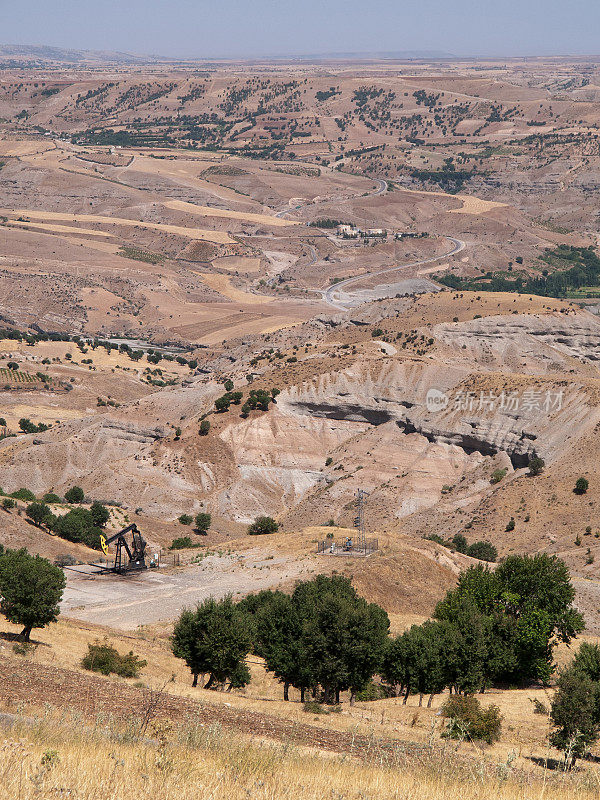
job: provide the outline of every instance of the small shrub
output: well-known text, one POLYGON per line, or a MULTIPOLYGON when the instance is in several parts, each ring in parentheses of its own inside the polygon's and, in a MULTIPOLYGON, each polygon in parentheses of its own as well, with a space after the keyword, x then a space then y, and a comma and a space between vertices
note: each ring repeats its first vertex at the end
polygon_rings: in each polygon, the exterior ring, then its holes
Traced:
POLYGON ((177 550, 191 548, 199 547, 200 545, 193 542, 190 536, 185 536, 173 539, 169 549, 172 550, 177 550))
POLYGON ((52 503, 54 504, 62 502, 62 498, 56 494, 52 492, 49 492, 45 494, 42 499, 44 503, 52 503))
POLYGON ((26 657, 35 652, 37 648, 36 644, 32 642, 18 642, 14 644, 12 649, 15 654, 24 657, 26 657))
POLYGON ((502 469, 496 469, 492 474, 490 481, 491 484, 497 484, 506 476, 507 472, 507 468, 502 469))
POLYGON ((74 566, 79 562, 72 555, 68 554, 62 554, 57 556, 54 562, 55 565, 61 567, 74 566))
POLYGON ((193 517, 189 515, 184 513, 178 517, 178 522, 183 525, 187 526, 191 525, 193 521, 193 517))
POLYGON ((582 495, 586 493, 589 487, 589 483, 587 479, 583 477, 577 479, 573 492, 577 495, 582 495))
POLYGON ((515 529, 515 520, 512 516, 506 526, 505 531, 509 532, 515 529))
POLYGON ((308 713, 319 714, 326 714, 327 712, 319 702, 315 701, 306 701, 303 706, 303 711, 308 713))
POLYGON ((88 652, 81 661, 81 666, 88 670, 100 673, 104 675, 115 674, 127 678, 138 678, 141 671, 147 664, 147 660, 139 659, 131 650, 128 654, 122 655, 111 645, 106 642, 102 643, 97 641, 92 644, 88 644, 88 652))
POLYGON ((389 688, 371 681, 365 688, 356 693, 356 699, 360 701, 374 701, 387 698, 391 696, 389 688))
POLYGON ((550 712, 548 707, 538 698, 530 698, 530 702, 532 702, 533 706, 533 713, 540 715, 548 716, 550 712))
POLYGON ((448 699, 442 708, 442 714, 448 721, 447 727, 443 734, 446 738, 480 740, 492 744, 500 739, 502 718, 498 707, 494 705, 482 709, 478 699, 471 695, 454 695, 448 699))

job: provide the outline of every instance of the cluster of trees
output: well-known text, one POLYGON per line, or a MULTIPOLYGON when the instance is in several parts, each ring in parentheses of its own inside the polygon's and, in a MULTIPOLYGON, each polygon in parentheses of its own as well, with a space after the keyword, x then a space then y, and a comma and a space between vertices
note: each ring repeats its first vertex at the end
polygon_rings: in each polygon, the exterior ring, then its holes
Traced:
POLYGON ((244 659, 250 651, 265 659, 266 667, 284 684, 284 698, 288 699, 289 686, 297 687, 304 701, 306 691, 320 693, 324 702, 338 702, 341 691, 350 690, 352 697, 367 684, 380 665, 389 632, 389 619, 383 609, 360 598, 346 577, 321 575, 312 580, 299 583, 291 596, 278 591, 263 591, 235 604, 230 597, 218 602, 212 598, 191 611, 184 611, 175 627, 173 638, 173 653, 185 660, 197 683, 199 676, 209 674, 206 688, 229 682, 229 688, 244 685, 251 679, 244 659))
POLYGON ((199 533, 206 535, 211 525, 212 518, 210 513, 200 512, 194 517, 187 514, 182 514, 178 519, 179 522, 184 525, 192 525, 193 521, 195 524, 195 530, 199 533))
MULTIPOLYGON (((82 543, 94 549, 100 549, 100 537, 110 518, 110 513, 104 505, 94 500, 89 508, 80 507, 72 509, 63 515, 55 515, 46 503, 60 501, 57 495, 47 494, 41 502, 35 500, 26 507, 26 515, 38 527, 44 526, 62 538, 69 541, 82 543)), ((73 503, 83 502, 83 491, 78 487, 74 487, 65 494, 65 499, 73 503)))
POLYGON ((29 418, 21 418, 18 423, 20 430, 27 434, 34 433, 39 433, 47 431, 51 426, 48 424, 41 422, 37 424, 33 423, 29 418))
POLYGON ((462 573, 456 589, 449 591, 436 608, 433 620, 414 626, 391 642, 384 660, 382 675, 389 684, 405 691, 404 703, 410 693, 416 691, 420 696, 429 695, 429 706, 434 695, 448 688, 456 693, 469 694, 484 690, 492 685, 521 685, 536 681, 547 682, 553 670, 552 652, 559 641, 568 643, 584 626, 582 617, 573 607, 574 591, 564 562, 553 556, 540 554, 535 556, 509 556, 493 572, 482 566, 473 567, 462 573))
POLYGON ((322 229, 333 229, 345 223, 339 220, 330 218, 320 218, 316 220, 309 223, 309 227, 314 227, 322 229))
POLYGON ((485 541, 477 541, 469 545, 466 538, 463 534, 459 533, 449 540, 445 540, 437 534, 431 534, 426 536, 427 539, 471 557, 490 562, 496 562, 498 555, 496 547, 489 542, 485 541))
POLYGON ((522 274, 508 279, 503 272, 489 272, 477 279, 463 278, 453 275, 444 275, 435 277, 439 282, 453 289, 459 290, 516 292, 534 294, 547 297, 564 298, 570 293, 586 287, 596 287, 600 279, 600 259, 592 247, 586 248, 561 245, 553 250, 549 250, 540 258, 550 266, 555 268, 553 272, 544 269, 541 276, 531 277, 522 274))
POLYGON ((308 690, 325 702, 338 702, 341 691, 350 691, 351 700, 369 684, 375 674, 383 678, 391 694, 403 693, 405 702, 409 694, 429 695, 429 705, 434 695, 447 689, 456 694, 469 695, 495 685, 522 685, 537 681, 547 682, 553 671, 552 654, 557 642, 569 643, 583 628, 583 618, 572 606, 574 593, 565 564, 554 556, 545 555, 508 557, 493 572, 482 565, 468 569, 460 576, 458 584, 436 607, 434 618, 394 638, 388 637, 389 623, 385 610, 358 597, 349 580, 339 575, 318 577, 298 584, 291 596, 278 591, 264 591, 238 602, 212 600, 193 611, 184 612, 174 631, 174 653, 185 659, 193 675, 210 674, 209 685, 230 681, 230 686, 241 685, 244 658, 250 651, 265 659, 266 668, 283 683, 286 700, 291 685, 299 690, 303 700, 308 690), (228 662, 232 671, 224 671, 225 654, 218 651, 226 647, 230 637, 238 643, 228 662), (234 627, 228 634, 212 631, 212 617, 224 626, 224 614, 234 627))
MULTIPOLYGON (((272 388, 270 392, 264 389, 251 390, 241 410, 244 416, 248 415, 251 410, 257 409, 263 411, 267 411, 271 402, 275 402, 275 398, 280 394, 280 390, 276 388, 272 388)), ((239 405, 244 394, 240 391, 228 391, 215 400, 215 409, 219 412, 223 412, 228 410, 232 404, 239 405)))
POLYGON ((231 404, 239 405, 244 394, 240 391, 236 391, 234 392, 228 391, 215 400, 215 407, 216 411, 221 412, 227 411, 230 407, 231 404))
POLYGON ((261 411, 267 411, 269 407, 270 402, 275 402, 275 398, 280 394, 280 390, 277 388, 272 388, 269 393, 265 389, 250 390, 249 395, 241 410, 243 415, 248 415, 252 409, 253 410, 257 409, 261 411))

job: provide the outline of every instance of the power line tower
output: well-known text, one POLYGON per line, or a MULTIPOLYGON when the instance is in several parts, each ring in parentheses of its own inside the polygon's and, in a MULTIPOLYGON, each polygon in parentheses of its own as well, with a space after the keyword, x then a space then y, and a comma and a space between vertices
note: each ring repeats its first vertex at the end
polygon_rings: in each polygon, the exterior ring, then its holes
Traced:
POLYGON ((354 521, 359 534, 359 549, 366 553, 366 535, 364 511, 364 499, 369 496, 369 493, 359 488, 357 491, 357 515, 354 521))

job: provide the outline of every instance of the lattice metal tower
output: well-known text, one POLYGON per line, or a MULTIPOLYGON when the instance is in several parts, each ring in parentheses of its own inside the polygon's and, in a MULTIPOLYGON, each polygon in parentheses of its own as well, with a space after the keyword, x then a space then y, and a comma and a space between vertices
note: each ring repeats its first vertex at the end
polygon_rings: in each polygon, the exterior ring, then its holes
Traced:
POLYGON ((369 493, 359 488, 357 491, 357 515, 355 519, 355 525, 359 533, 359 548, 366 552, 366 534, 364 508, 364 498, 368 497, 369 493))

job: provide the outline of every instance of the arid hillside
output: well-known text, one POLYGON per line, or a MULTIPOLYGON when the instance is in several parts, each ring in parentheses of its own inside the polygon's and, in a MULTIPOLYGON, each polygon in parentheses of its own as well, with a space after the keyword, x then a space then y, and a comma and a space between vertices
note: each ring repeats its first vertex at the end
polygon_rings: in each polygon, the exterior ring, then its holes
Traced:
MULTIPOLYGON (((171 541, 190 531, 178 519, 210 512, 212 525, 202 548, 243 548, 248 524, 261 514, 275 517, 285 540, 325 525, 339 538, 355 527, 357 490, 364 490, 367 534, 380 538, 381 602, 397 611, 430 610, 463 562, 440 542, 489 540, 502 555, 542 550, 562 554, 577 578, 582 606, 594 628, 598 490, 593 474, 597 454, 600 267, 595 198, 600 175, 596 60, 427 61, 311 64, 211 64, 133 60, 115 55, 65 53, 8 49, 0 53, 0 388, 2 492, 59 493, 75 485, 112 508, 110 530, 135 518, 153 547, 171 559, 171 541), (396 572, 410 563, 410 589, 395 597, 396 572), (578 477, 589 480, 586 494, 572 492, 578 477), (537 475, 528 474, 533 456, 545 462, 537 475)), ((89 562, 98 555, 27 523, 23 499, 0 512, 0 542, 89 562)), ((287 551, 265 584, 289 582, 312 564, 317 539, 287 551)), ((267 574, 262 544, 252 568, 267 574)), ((228 561, 223 585, 239 577, 228 561)), ((198 554, 193 547, 183 552, 184 563, 198 554)))

